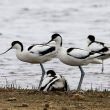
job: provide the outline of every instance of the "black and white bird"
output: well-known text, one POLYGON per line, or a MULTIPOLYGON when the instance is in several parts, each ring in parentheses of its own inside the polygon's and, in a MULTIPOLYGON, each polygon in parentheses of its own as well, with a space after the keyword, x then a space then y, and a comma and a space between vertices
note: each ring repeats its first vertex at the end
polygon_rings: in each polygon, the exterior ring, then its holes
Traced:
POLYGON ((84 65, 86 65, 90 63, 100 64, 101 62, 97 59, 94 58, 99 56, 99 54, 95 54, 91 52, 81 49, 77 48, 66 48, 62 47, 62 37, 58 34, 56 33, 52 35, 51 39, 47 44, 51 42, 51 41, 55 41, 56 42, 56 46, 58 49, 58 51, 57 56, 59 60, 65 64, 72 66, 78 66, 81 72, 81 77, 78 85, 77 90, 80 90, 81 89, 81 85, 83 80, 83 78, 85 74, 85 73, 82 68, 81 66, 84 65))
POLYGON ((102 74, 104 70, 103 60, 104 61, 106 59, 110 58, 110 49, 109 51, 110 46, 109 48, 108 45, 102 42, 96 41, 94 36, 93 35, 89 35, 87 38, 87 42, 88 42, 87 46, 88 50, 92 52, 99 53, 102 55, 99 57, 98 58, 102 60, 102 74))
POLYGON ((19 41, 14 41, 11 43, 11 47, 6 51, 1 54, 0 55, 4 54, 10 50, 11 49, 16 49, 16 55, 18 59, 24 62, 27 62, 33 64, 40 64, 42 71, 42 75, 39 85, 39 87, 38 87, 39 89, 42 82, 43 78, 45 74, 45 71, 43 65, 41 64, 50 60, 55 57, 56 57, 56 47, 54 46, 40 44, 32 45, 24 49, 23 44, 19 41))
POLYGON ((65 91, 69 90, 69 87, 66 80, 63 76, 59 75, 58 75, 52 70, 48 70, 47 73, 46 77, 44 78, 42 84, 40 88, 40 91, 65 91))

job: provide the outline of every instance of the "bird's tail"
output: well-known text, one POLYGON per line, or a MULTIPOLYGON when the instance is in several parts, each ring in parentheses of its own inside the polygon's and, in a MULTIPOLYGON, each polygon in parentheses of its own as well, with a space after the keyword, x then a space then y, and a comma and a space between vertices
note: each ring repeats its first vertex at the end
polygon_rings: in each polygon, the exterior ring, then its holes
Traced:
POLYGON ((91 54, 90 57, 89 57, 86 59, 85 60, 90 63, 97 64, 102 64, 102 61, 98 58, 102 56, 102 54, 96 53, 95 54, 91 54))
POLYGON ((70 88, 67 81, 65 79, 65 87, 64 85, 65 91, 69 91, 70 89, 70 88))
POLYGON ((97 64, 102 64, 102 61, 96 58, 95 58, 91 60, 90 63, 97 64))

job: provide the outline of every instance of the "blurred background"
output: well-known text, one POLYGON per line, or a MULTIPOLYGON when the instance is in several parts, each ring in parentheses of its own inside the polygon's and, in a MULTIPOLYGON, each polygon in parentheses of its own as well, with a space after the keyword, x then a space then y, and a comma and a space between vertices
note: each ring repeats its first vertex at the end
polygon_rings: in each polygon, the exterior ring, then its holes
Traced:
MULTIPOLYGON (((34 43, 42 43, 46 42, 50 39, 52 34, 56 32, 60 34, 63 38, 63 47, 78 47, 85 48, 87 44, 86 40, 88 35, 91 34, 96 36, 96 40, 102 41, 110 44, 110 0, 1 0, 0 3, 0 54, 4 51, 9 48, 12 41, 17 40, 21 41, 25 47, 34 43)), ((29 88, 29 89, 33 87, 37 88, 41 75, 41 69, 38 63, 34 65, 26 63, 19 61, 16 57, 15 51, 11 50, 6 54, 0 57, 0 87, 4 87, 4 86, 13 84, 20 87, 25 88, 29 88)), ((103 74, 101 74, 101 65, 94 65, 90 64, 83 67, 86 73, 82 87, 82 88, 86 90, 91 88, 96 89, 96 88, 101 90, 106 89, 110 89, 110 58, 104 62, 105 69, 103 74)), ((67 79, 71 89, 76 89, 77 87, 80 76, 80 72, 78 67, 74 67, 68 66, 62 63, 57 59, 52 60, 43 64, 47 72, 48 69, 53 69, 59 74, 64 75, 66 79, 67 79)))

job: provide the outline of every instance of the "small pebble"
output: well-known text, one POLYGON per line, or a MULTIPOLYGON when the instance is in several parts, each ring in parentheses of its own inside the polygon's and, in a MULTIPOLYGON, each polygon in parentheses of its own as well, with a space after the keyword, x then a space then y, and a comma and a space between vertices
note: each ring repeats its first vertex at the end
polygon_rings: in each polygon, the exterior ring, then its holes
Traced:
POLYGON ((48 108, 44 108, 43 110, 48 110, 48 108))
POLYGON ((17 99, 15 97, 11 97, 6 101, 16 101, 17 99))
POLYGON ((27 107, 30 106, 26 103, 23 103, 22 106, 23 107, 27 107))
POLYGON ((9 110, 7 108, 3 108, 1 109, 0 110, 9 110))
POLYGON ((77 93, 77 94, 74 95, 74 99, 79 100, 84 100, 86 98, 84 96, 77 93))
POLYGON ((62 107, 62 110, 69 110, 65 107, 62 107))
POLYGON ((28 107, 30 106, 26 103, 21 103, 23 104, 16 105, 13 107, 28 107))
POLYGON ((45 104, 45 108, 49 108, 49 104, 45 104))

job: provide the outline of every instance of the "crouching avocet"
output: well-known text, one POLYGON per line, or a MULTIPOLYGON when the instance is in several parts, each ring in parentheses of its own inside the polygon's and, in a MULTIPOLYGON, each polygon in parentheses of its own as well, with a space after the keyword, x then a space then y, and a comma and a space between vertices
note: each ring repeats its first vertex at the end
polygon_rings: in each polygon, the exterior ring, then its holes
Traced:
POLYGON ((18 59, 24 62, 26 62, 34 64, 40 64, 42 71, 42 75, 39 85, 38 90, 42 82, 45 72, 44 68, 42 64, 43 63, 47 61, 52 60, 50 59, 56 56, 56 50, 55 46, 44 45, 40 44, 32 45, 25 49, 24 50, 23 44, 19 41, 13 41, 11 44, 11 46, 8 50, 1 54, 0 55, 4 54, 10 50, 11 49, 16 49, 16 55, 18 59))
POLYGON ((101 53, 101 56, 99 57, 98 58, 102 60, 102 74, 104 70, 103 60, 110 58, 110 49, 109 51, 110 46, 109 48, 108 45, 102 42, 96 41, 94 36, 92 35, 90 35, 86 38, 88 39, 87 42, 88 40, 88 45, 87 46, 89 51, 97 53, 101 53))
POLYGON ((69 90, 69 86, 68 86, 67 82, 63 76, 59 75, 58 75, 52 70, 48 70, 47 73, 47 75, 43 80, 42 84, 40 88, 41 91, 57 91, 55 90, 60 91, 65 91, 69 90))
POLYGON ((63 48, 62 45, 62 38, 59 34, 55 33, 57 34, 53 34, 51 39, 47 44, 51 42, 51 41, 55 41, 56 43, 56 47, 58 48, 58 52, 57 56, 61 62, 62 62, 68 65, 73 66, 78 66, 81 72, 81 77, 78 85, 77 90, 80 90, 81 89, 81 85, 83 80, 83 78, 85 74, 85 73, 82 68, 81 66, 84 65, 86 65, 90 63, 101 64, 101 62, 97 59, 94 58, 97 57, 101 54, 95 54, 91 52, 81 49, 77 48, 63 48))

